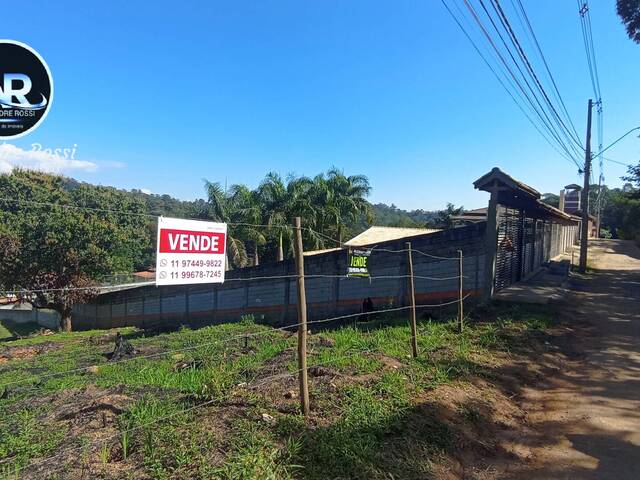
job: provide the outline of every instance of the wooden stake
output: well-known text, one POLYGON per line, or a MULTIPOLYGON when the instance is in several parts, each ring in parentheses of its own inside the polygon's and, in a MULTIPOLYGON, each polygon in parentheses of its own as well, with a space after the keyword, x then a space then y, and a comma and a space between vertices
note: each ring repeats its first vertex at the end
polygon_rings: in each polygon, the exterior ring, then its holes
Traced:
POLYGON ((299 380, 301 411, 305 416, 309 414, 309 400, 307 370, 306 346, 307 330, 307 316, 304 271, 304 262, 301 223, 300 217, 295 217, 294 221, 295 233, 295 256, 297 272, 297 291, 298 329, 298 354, 299 380))
POLYGON ((458 285, 459 291, 458 314, 458 329, 459 333, 462 333, 463 329, 464 314, 463 301, 463 279, 464 281, 463 272, 463 254, 462 250, 458 250, 459 261, 458 270, 458 285))
POLYGON ((410 292, 411 308, 411 321, 412 343, 412 353, 414 358, 418 356, 417 334, 416 313, 415 291, 411 244, 411 242, 406 242, 406 248, 408 255, 409 288, 410 292))

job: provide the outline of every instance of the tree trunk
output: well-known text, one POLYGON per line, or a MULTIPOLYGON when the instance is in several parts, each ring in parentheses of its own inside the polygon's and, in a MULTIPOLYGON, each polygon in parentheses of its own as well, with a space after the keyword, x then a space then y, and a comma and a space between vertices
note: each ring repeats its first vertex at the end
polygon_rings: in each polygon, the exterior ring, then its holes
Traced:
POLYGON ((277 260, 279 261, 283 261, 284 260, 283 241, 283 237, 282 233, 280 233, 279 238, 279 243, 278 256, 277 260))
POLYGON ((259 264, 259 260, 258 245, 256 242, 254 245, 254 266, 258 266, 259 264))
POLYGON ((60 312, 61 316, 61 328, 63 332, 71 332, 72 330, 72 325, 71 312, 70 310, 66 310, 62 312, 60 312))

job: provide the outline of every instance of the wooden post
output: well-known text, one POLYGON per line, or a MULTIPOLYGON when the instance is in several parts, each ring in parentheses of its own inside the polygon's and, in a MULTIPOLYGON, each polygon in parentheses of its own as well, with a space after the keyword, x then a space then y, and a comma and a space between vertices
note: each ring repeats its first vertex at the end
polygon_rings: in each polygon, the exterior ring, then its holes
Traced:
POLYGON ((459 261, 458 264, 458 283, 459 291, 458 314, 458 329, 459 333, 462 333, 463 329, 464 314, 463 303, 463 279, 464 281, 463 272, 463 254, 462 250, 458 250, 459 261))
POLYGON ((411 242, 406 242, 408 268, 410 297, 411 305, 411 322, 412 344, 412 354, 414 358, 418 356, 417 331, 416 312, 415 291, 413 267, 411 242))
POLYGON ((497 222, 498 196, 498 186, 496 181, 491 189, 490 199, 487 214, 487 220, 485 246, 485 266, 483 292, 484 301, 488 303, 493 297, 494 291, 496 264, 496 260, 498 244, 498 226, 497 222))
POLYGON ((298 357, 300 398, 301 406, 301 412, 305 415, 309 415, 309 401, 306 351, 307 323, 306 296, 305 289, 303 248, 300 217, 295 217, 294 221, 295 231, 295 256, 297 272, 297 290, 298 330, 298 357))

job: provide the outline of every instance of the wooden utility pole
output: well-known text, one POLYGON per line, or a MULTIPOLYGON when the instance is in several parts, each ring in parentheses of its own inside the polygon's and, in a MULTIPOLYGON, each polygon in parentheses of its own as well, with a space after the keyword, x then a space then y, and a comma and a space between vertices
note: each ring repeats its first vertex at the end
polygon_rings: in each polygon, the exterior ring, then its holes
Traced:
POLYGON ((411 306, 411 322, 412 344, 412 353, 414 358, 418 356, 417 331, 416 312, 415 291, 413 267, 411 242, 406 242, 406 248, 408 256, 407 260, 408 264, 409 285, 411 306))
POLYGON ((458 264, 458 287, 459 291, 458 314, 458 329, 459 333, 462 333, 463 329, 464 314, 463 299, 463 262, 463 254, 462 250, 458 250, 459 261, 458 264))
POLYGON ((583 189, 581 193, 581 206, 582 212, 580 249, 579 271, 583 273, 586 271, 588 246, 589 202, 590 175, 591 171, 591 135, 592 113, 593 101, 589 98, 588 105, 587 130, 586 137, 584 175, 583 189))
POLYGON ((295 217, 294 221, 295 233, 295 256, 297 272, 297 292, 298 328, 298 358, 300 398, 301 411, 305 416, 309 414, 309 401, 306 352, 307 328, 307 319, 306 300, 304 270, 304 265, 303 246, 301 228, 301 221, 300 217, 295 217))

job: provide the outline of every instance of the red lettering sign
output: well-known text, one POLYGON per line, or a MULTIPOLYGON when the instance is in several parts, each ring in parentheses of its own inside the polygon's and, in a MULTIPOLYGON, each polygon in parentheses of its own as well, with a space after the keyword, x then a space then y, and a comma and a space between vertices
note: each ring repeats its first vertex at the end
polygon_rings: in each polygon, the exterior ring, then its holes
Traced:
POLYGON ((188 230, 166 229, 160 229, 159 250, 160 253, 184 253, 225 254, 225 234, 217 232, 201 232, 188 230))

